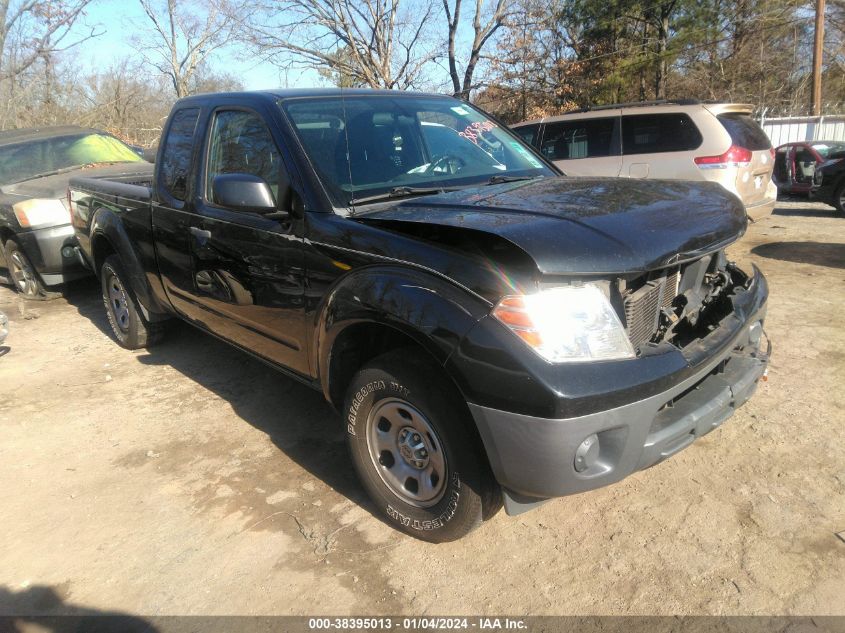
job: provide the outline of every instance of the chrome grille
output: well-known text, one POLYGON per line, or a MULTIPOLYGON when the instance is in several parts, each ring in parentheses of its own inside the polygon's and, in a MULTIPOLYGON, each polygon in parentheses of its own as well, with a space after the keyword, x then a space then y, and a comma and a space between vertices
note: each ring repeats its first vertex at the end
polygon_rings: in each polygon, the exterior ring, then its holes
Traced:
POLYGON ((639 288, 625 297, 623 302, 626 322, 626 329, 632 345, 636 348, 651 340, 657 332, 661 309, 671 306, 678 289, 679 269, 675 268, 659 277, 648 280, 639 288))

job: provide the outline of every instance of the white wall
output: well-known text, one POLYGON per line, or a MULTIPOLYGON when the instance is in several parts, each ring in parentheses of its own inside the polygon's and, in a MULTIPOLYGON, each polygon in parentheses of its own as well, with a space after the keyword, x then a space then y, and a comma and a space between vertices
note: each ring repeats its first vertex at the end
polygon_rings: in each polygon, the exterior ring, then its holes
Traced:
POLYGON ((788 142, 815 140, 840 141, 845 141, 845 115, 832 115, 820 117, 789 117, 762 119, 761 125, 775 147, 788 142))

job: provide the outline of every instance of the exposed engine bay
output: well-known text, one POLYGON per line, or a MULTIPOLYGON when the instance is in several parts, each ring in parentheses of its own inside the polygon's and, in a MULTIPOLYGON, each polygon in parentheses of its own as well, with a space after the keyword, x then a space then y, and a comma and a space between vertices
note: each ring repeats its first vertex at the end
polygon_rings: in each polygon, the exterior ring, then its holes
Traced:
POLYGON ((711 332, 733 309, 730 297, 735 287, 744 285, 748 280, 747 276, 728 261, 724 251, 721 250, 689 263, 652 272, 629 279, 619 277, 616 288, 626 330, 633 346, 638 349, 650 343, 669 342, 681 348, 711 332))

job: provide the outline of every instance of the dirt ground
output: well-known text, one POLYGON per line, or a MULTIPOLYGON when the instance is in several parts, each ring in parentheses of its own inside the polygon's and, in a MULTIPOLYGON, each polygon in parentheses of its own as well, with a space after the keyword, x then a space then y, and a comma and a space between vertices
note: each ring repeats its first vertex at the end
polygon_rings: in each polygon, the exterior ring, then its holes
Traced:
POLYGON ((0 614, 49 613, 73 608, 143 614, 845 614, 845 541, 835 535, 845 529, 845 220, 823 205, 785 201, 772 216, 754 225, 730 253, 742 264, 757 264, 769 278, 771 293, 767 330, 775 347, 768 381, 729 422, 670 460, 610 488, 557 500, 518 518, 501 514, 459 543, 432 546, 402 535, 375 518, 354 476, 336 416, 320 396, 224 344, 178 323, 164 344, 148 352, 125 352, 109 338, 96 283, 78 283, 65 298, 42 304, 21 302, 8 287, 0 287, 0 307, 12 320, 0 370, 0 614))

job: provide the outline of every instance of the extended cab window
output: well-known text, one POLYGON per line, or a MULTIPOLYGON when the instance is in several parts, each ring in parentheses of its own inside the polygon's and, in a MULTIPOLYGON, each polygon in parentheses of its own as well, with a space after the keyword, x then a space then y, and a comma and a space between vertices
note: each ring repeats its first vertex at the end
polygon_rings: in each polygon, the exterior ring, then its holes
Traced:
POLYGON ((683 113, 668 113, 664 114, 636 115, 623 116, 622 122, 623 138, 623 152, 625 155, 685 151, 697 149, 703 141, 701 134, 689 116, 683 113))
POLYGON ((600 118, 550 123, 546 124, 541 150, 544 156, 552 160, 564 160, 584 158, 613 156, 619 155, 617 139, 614 143, 614 134, 615 118, 600 118))
POLYGON ((216 176, 233 173, 250 174, 261 178, 269 185, 275 199, 277 195, 280 179, 281 157, 269 130, 261 117, 253 112, 238 110, 220 111, 215 115, 210 142, 207 169, 206 192, 207 198, 213 202, 211 183, 216 176))
POLYGON ((162 150, 162 162, 160 168, 160 183, 173 198, 184 202, 187 194, 187 186, 194 141, 194 132, 199 114, 199 108, 187 108, 176 111, 173 115, 162 150))

